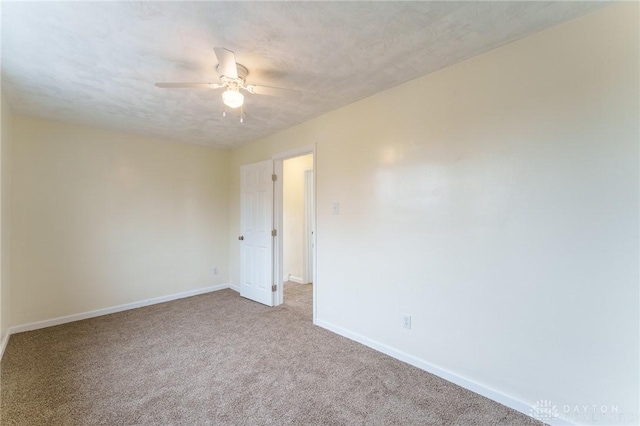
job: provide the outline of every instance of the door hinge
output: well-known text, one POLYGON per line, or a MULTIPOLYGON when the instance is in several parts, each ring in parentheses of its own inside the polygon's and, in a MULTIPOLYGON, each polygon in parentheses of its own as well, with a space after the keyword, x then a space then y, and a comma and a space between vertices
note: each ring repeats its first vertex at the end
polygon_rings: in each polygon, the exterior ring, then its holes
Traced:
POLYGON ((273 237, 277 236, 277 230, 273 229, 271 232, 271 236, 273 237))
POLYGON ((273 182, 277 181, 277 176, 276 174, 272 174, 272 181, 275 181, 273 182))
POLYGON ((272 292, 276 292, 277 288, 277 287, 274 283, 271 288, 272 290, 272 292))

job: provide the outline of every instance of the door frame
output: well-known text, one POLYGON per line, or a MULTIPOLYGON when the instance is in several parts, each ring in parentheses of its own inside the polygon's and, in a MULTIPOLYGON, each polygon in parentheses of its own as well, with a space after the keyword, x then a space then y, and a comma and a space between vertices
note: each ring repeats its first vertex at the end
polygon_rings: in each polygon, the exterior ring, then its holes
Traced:
MULTIPOLYGON (((274 163, 274 173, 277 177, 274 187, 274 210, 273 208, 274 227, 277 231, 274 239, 273 256, 273 261, 274 281, 277 286, 274 299, 274 306, 282 304, 284 299, 283 290, 283 192, 283 164, 284 160, 309 154, 313 154, 313 188, 314 198, 313 223, 317 225, 317 173, 316 144, 305 146, 275 154, 271 157, 274 163)), ((316 324, 316 316, 317 308, 316 304, 318 283, 317 274, 317 228, 314 233, 314 249, 312 254, 313 264, 313 286, 312 290, 313 294, 313 323, 316 324)))
POLYGON ((314 182, 314 169, 304 170, 304 227, 303 250, 303 269, 302 280, 304 284, 312 283, 314 266, 313 255, 313 242, 315 234, 315 226, 313 213, 314 209, 315 193, 313 184, 314 182))

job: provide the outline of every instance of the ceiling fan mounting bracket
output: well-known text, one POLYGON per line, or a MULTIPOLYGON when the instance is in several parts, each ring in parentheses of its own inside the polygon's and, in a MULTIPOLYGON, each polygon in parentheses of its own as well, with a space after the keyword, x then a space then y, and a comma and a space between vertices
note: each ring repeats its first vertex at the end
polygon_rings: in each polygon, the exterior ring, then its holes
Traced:
MULTIPOLYGON (((237 68, 238 80, 240 80, 244 83, 246 80, 246 78, 249 73, 248 69, 244 66, 240 64, 237 63, 236 66, 237 68)), ((232 81, 236 80, 225 76, 221 73, 221 68, 219 64, 216 66, 216 70, 218 74, 221 79, 227 79, 228 81, 232 81)))

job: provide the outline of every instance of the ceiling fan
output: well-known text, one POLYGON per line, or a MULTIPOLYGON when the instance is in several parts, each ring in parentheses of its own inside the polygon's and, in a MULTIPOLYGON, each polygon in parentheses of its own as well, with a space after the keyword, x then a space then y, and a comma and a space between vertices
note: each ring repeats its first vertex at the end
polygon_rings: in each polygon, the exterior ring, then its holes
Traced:
POLYGON ((243 112, 244 96, 241 92, 241 89, 252 94, 274 96, 282 97, 290 99, 299 99, 301 95, 301 91, 295 90, 250 84, 246 84, 246 78, 249 73, 248 69, 244 66, 236 62, 234 52, 224 48, 219 47, 215 47, 214 51, 219 64, 216 68, 220 81, 219 83, 155 83, 155 86, 162 88, 194 88, 225 89, 222 94, 223 108, 223 116, 227 115, 223 105, 233 109, 240 108, 240 122, 243 122, 243 112))

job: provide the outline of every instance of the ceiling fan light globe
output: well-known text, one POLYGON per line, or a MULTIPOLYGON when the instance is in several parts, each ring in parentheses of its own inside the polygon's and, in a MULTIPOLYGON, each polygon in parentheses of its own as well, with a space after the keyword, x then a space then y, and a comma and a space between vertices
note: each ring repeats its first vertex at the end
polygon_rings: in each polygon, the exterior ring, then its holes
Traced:
POLYGON ((224 104, 230 108, 234 109, 239 107, 243 105, 244 100, 244 96, 240 92, 236 90, 228 90, 222 93, 222 97, 224 104))

